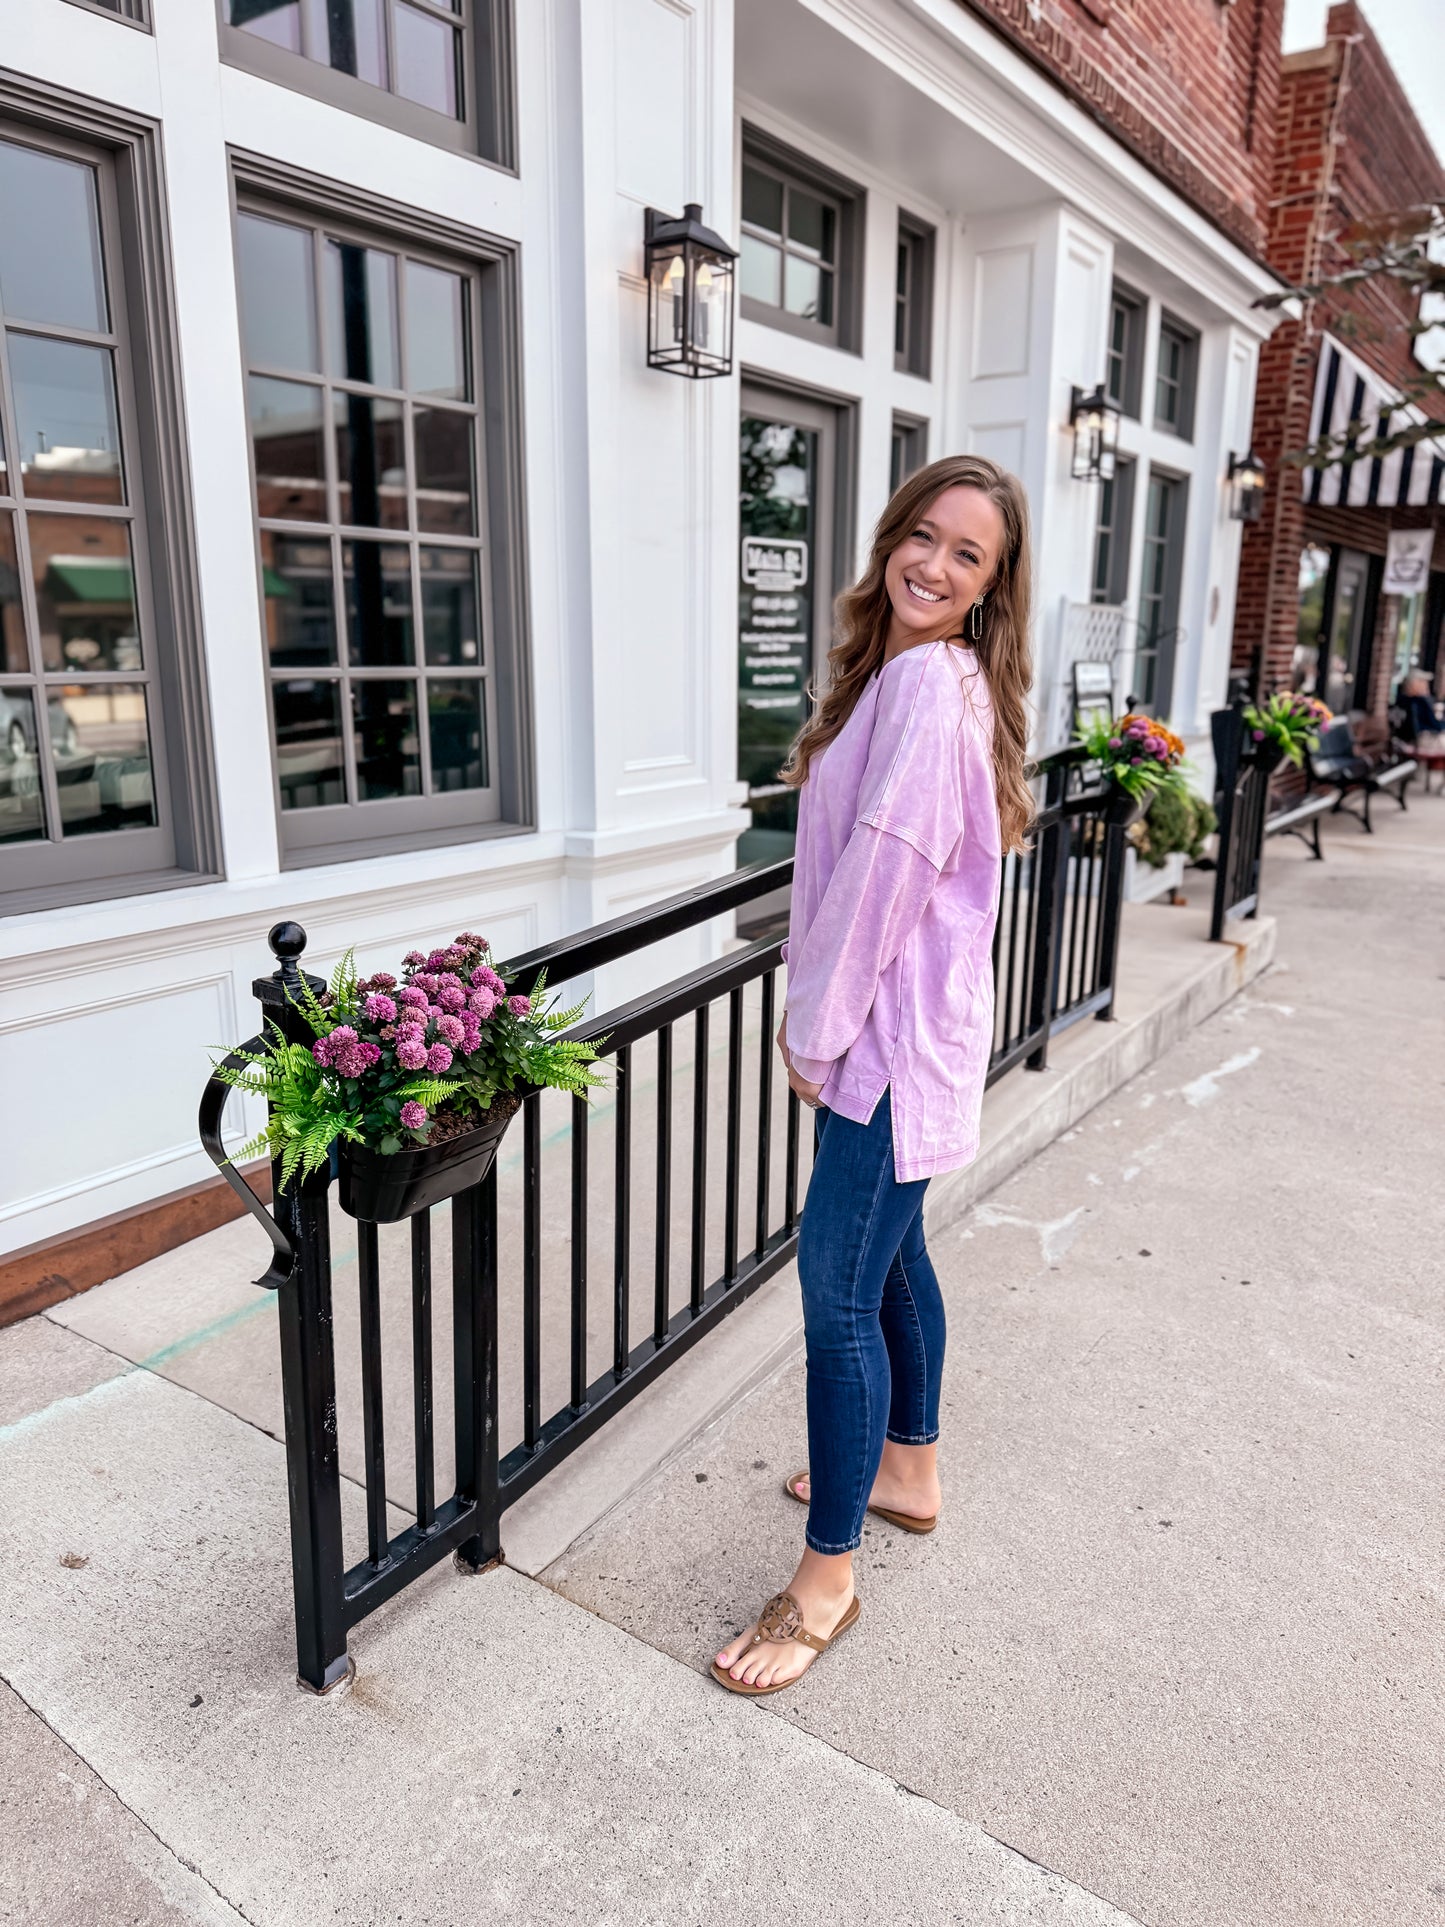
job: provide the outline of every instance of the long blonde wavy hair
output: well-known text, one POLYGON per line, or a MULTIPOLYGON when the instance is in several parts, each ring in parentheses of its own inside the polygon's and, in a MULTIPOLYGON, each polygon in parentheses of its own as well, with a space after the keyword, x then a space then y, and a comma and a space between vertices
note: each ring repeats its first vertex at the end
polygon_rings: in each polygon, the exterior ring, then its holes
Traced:
POLYGON ((807 691, 817 708, 797 736, 779 776, 793 787, 805 782, 811 761, 842 731, 872 673, 882 666, 892 607, 885 580, 886 562, 941 493, 957 485, 978 489, 997 505, 1004 528, 1004 546, 982 607, 982 637, 962 636, 975 650, 990 691, 994 718, 992 751, 1003 851, 1023 849, 1035 811, 1026 776, 1029 727, 1027 699, 1032 680, 1030 644, 1031 558, 1027 499, 1017 478, 986 457, 960 454, 935 461, 908 478, 893 495, 874 530, 868 564, 860 580, 838 597, 834 609, 836 639, 827 654, 829 681, 820 695, 813 678, 807 691))

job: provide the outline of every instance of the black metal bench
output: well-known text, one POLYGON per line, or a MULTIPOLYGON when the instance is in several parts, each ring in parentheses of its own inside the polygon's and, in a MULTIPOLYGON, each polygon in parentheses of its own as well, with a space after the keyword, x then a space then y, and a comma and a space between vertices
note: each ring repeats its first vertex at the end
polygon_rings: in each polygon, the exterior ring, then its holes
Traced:
POLYGON ((1392 794, 1402 810, 1407 808, 1406 788, 1419 767, 1411 757, 1390 750, 1385 761, 1374 761, 1360 753, 1349 721, 1338 717, 1322 729, 1318 748, 1306 755, 1307 790, 1265 816, 1265 838, 1280 834, 1295 835, 1311 849, 1314 859, 1323 860, 1319 823, 1325 814, 1347 813, 1361 823, 1367 832, 1374 833, 1369 811, 1372 795, 1392 794))
POLYGON ((1412 758, 1396 756, 1387 749, 1386 760, 1374 761, 1360 753, 1349 720, 1337 717, 1321 731, 1318 749, 1307 753, 1311 785, 1335 793, 1332 813, 1346 812, 1361 822, 1367 833, 1374 833, 1370 813, 1371 797, 1377 794, 1392 794, 1402 810, 1407 808, 1406 789, 1418 766, 1412 758), (1358 807, 1350 803, 1351 796, 1359 796, 1358 807))

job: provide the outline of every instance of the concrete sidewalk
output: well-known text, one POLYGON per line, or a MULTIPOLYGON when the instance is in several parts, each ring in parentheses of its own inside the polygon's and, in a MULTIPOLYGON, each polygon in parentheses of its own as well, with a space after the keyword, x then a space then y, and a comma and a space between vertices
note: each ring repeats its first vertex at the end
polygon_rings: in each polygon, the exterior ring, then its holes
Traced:
MULTIPOLYGON (((802 1520, 777 1483, 804 1455, 794 1284, 764 1291, 550 1484, 572 1496, 506 1527, 512 1568, 467 1581, 442 1567, 358 1628, 353 1691, 319 1703, 294 1689, 283 1451, 268 1429, 270 1301, 251 1292, 231 1226, 191 1248, 189 1291, 135 1274, 0 1335, 0 1525, 11 1557, 0 1638, 0 1739, 13 1766, 0 1819, 0 1920, 254 1923, 514 1921, 772 1923, 782 1915, 887 1922, 1406 1923, 1441 1919, 1438 1553, 1440 1311, 1414 1226, 1439 1174, 1439 924, 1445 905, 1445 806, 1430 800, 1370 838, 1331 824, 1325 866, 1271 850, 1266 901, 1284 917, 1275 972, 1226 1002, 1263 955, 1182 941, 1196 910, 1140 909, 1124 957, 1190 959, 1168 995, 1069 1033, 1047 1077, 1006 1079, 991 1102, 1000 1192, 940 1191, 929 1227, 951 1314, 944 1527, 929 1541, 870 1530, 859 1572, 866 1612, 852 1638, 793 1691, 757 1706, 726 1697, 703 1673, 709 1654, 790 1572, 802 1520), (1031 1132, 1064 1133, 1029 1164, 1031 1132)), ((347 1530, 362 1537, 361 1492, 346 1484, 347 1530)))

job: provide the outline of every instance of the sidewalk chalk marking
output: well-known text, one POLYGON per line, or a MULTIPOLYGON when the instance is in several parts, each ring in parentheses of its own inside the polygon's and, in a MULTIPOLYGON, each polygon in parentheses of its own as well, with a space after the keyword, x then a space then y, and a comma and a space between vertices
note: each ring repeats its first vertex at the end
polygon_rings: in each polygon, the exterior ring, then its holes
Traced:
POLYGON ((1180 1088, 1180 1094, 1191 1107, 1198 1108, 1211 1101, 1219 1094, 1219 1079, 1232 1075, 1254 1064, 1262 1055, 1261 1047, 1255 1046, 1248 1050, 1237 1054, 1212 1071, 1203 1074, 1180 1088))
POLYGON ((1047 1265, 1057 1262, 1066 1254, 1077 1236, 1087 1207, 1080 1205, 1062 1218, 1051 1221, 1034 1221, 1004 1208, 986 1203, 975 1206, 974 1219, 976 1223, 987 1228, 1006 1226, 1035 1231, 1039 1236, 1042 1259, 1047 1265))

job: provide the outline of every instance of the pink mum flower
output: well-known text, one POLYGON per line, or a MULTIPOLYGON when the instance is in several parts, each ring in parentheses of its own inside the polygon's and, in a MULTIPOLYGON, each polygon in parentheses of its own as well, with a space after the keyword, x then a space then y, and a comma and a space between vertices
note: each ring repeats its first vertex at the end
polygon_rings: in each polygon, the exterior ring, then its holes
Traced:
POLYGON ((358 1078, 380 1061, 381 1053, 377 1044, 364 1040, 359 1040, 334 1053, 332 1060, 333 1067, 345 1078, 358 1078))
POLYGON ((374 973, 370 981, 373 988, 378 990, 389 991, 396 987, 397 980, 394 975, 384 972, 374 973))
POLYGON ((404 1006, 426 1008, 428 1000, 425 992, 411 984, 398 990, 396 999, 397 1003, 404 1006))
POLYGON ((428 1060, 428 1052, 424 1043, 418 1039, 409 1038, 404 1041, 399 1039, 396 1048, 397 1063, 404 1069, 410 1071, 417 1071, 426 1067, 428 1060))
POLYGON ((454 1013, 461 1011, 466 1005, 466 993, 458 983, 443 983, 436 993, 436 1002, 444 1011, 454 1013))
POLYGON ((397 1015, 397 1005, 391 997, 379 992, 374 992, 365 999, 363 1007, 364 1014, 368 1020, 382 1024, 393 1022, 397 1015))
POLYGON ((471 981, 475 987, 489 989, 497 998, 505 994, 505 984, 496 971, 487 965, 481 965, 472 972, 471 981))
POLYGON ((532 1008, 531 1000, 527 997, 520 995, 512 995, 506 1001, 508 1010, 515 1016, 520 1017, 530 1015, 532 1008))
POLYGON ((437 1041, 425 1053, 425 1064, 427 1069, 434 1074, 444 1073, 451 1068, 453 1061, 453 1053, 446 1044, 437 1041))
POLYGON ((415 949, 405 954, 403 961, 407 966, 416 967, 424 965, 426 960, 423 954, 415 949))
POLYGON ((458 1017, 445 1013, 437 1022, 437 1033, 441 1040, 454 1047, 459 1047, 462 1043, 465 1033, 464 1025, 458 1017))
POLYGON ((480 988, 473 991, 468 998, 468 1008, 480 1021, 491 1017, 499 1000, 494 992, 485 988, 480 988))
POLYGON ((411 1130, 419 1130, 427 1121, 427 1110, 414 1099, 403 1104, 400 1113, 400 1121, 404 1128, 411 1130))

